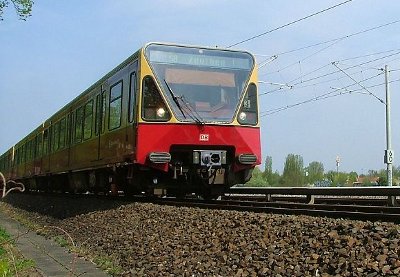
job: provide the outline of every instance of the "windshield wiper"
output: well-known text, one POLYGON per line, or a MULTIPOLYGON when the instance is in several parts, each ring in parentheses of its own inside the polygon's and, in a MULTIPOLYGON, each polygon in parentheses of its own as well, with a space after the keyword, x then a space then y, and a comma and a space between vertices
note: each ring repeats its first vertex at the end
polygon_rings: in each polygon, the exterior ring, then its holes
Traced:
POLYGON ((202 120, 200 115, 195 111, 192 109, 191 105, 184 100, 184 96, 183 95, 179 96, 176 96, 176 95, 171 88, 166 80, 164 78, 164 81, 168 89, 173 100, 182 114, 185 119, 187 119, 185 111, 190 113, 188 113, 188 115, 191 119, 197 123, 202 125, 204 124, 204 120, 202 120), (180 100, 183 105, 184 105, 184 110, 180 104, 180 100))
POLYGON ((164 81, 170 93, 173 100, 182 114, 185 119, 186 119, 186 116, 179 102, 179 99, 172 90, 169 85, 167 81, 164 78, 164 81))
POLYGON ((194 120, 197 123, 201 125, 205 124, 204 120, 201 117, 197 111, 193 109, 191 105, 187 102, 184 96, 182 95, 180 98, 186 109, 185 110, 189 112, 189 115, 193 121, 194 120))

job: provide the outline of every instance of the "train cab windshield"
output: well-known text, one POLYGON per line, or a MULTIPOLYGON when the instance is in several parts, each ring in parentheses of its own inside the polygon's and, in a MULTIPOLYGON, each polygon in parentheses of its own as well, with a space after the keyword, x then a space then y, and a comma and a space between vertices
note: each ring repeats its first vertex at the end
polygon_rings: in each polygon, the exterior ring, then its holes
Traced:
POLYGON ((178 120, 188 122, 194 121, 199 123, 210 122, 232 122, 236 111, 240 108, 239 103, 254 66, 254 59, 249 53, 224 50, 154 44, 149 44, 145 50, 145 54, 168 101, 173 110, 174 114, 178 120))

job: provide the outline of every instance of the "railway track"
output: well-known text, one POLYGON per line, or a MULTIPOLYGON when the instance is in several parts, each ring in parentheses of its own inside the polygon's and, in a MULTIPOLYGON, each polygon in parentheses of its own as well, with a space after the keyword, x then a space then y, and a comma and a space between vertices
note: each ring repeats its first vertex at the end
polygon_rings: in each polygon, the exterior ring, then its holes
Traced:
POLYGON ((395 207, 376 205, 369 206, 363 205, 323 204, 314 204, 290 202, 267 202, 253 201, 231 200, 217 200, 207 201, 194 199, 188 200, 187 199, 179 200, 171 198, 172 199, 157 199, 152 201, 154 204, 204 208, 211 209, 232 210, 265 213, 292 214, 297 215, 308 215, 321 217, 344 218, 360 220, 382 221, 395 222, 400 222, 400 207, 395 207))
MULTIPOLYGON (((218 200, 205 200, 194 197, 181 199, 171 197, 157 198, 147 198, 142 196, 130 197, 126 197, 122 195, 116 196, 87 194, 45 194, 36 192, 34 193, 13 193, 9 195, 5 201, 25 209, 35 211, 59 218, 64 218, 76 214, 88 212, 99 209, 107 209, 134 202, 143 202, 181 207, 194 207, 206 209, 214 209, 244 211, 262 213, 292 214, 299 215, 308 215, 320 217, 345 218, 352 219, 377 221, 400 222, 400 207, 388 204, 388 196, 384 197, 382 191, 363 192, 364 195, 341 195, 333 196, 319 195, 311 201, 309 196, 289 195, 268 196, 259 194, 253 195, 249 195, 247 190, 242 190, 246 193, 226 194, 218 200), (60 210, 56 209, 57 204, 53 203, 60 203, 60 210), (375 196, 365 196, 371 194, 375 196)), ((397 203, 395 195, 394 202, 397 203)))
MULTIPOLYGON (((289 202, 288 197, 271 196, 267 202, 266 197, 242 195, 242 199, 224 199, 208 201, 194 198, 182 200, 170 197, 157 198, 114 196, 87 194, 77 194, 11 193, 3 200, 20 209, 4 207, 38 227, 45 226, 58 226, 68 232, 78 245, 83 245, 91 258, 97 255, 102 257, 107 253, 111 253, 115 264, 133 275, 210 275, 235 276, 241 267, 250 269, 248 276, 273 276, 280 270, 282 276, 316 276, 316 269, 320 270, 321 276, 344 276, 358 268, 363 270, 356 276, 399 276, 398 256, 400 230, 398 225, 400 214, 399 207, 388 206, 381 196, 380 201, 360 202, 350 205, 339 201, 350 196, 337 196, 335 202, 328 203, 323 195, 313 204, 306 202, 307 198, 294 195, 289 202), (284 216, 280 214, 295 214, 299 216, 284 216), (385 257, 385 264, 378 266, 385 257), (177 264, 185 265, 178 269, 177 264), (194 207, 189 209, 176 207, 194 207), (318 266, 310 268, 310 264, 318 266), (344 218, 339 220, 331 218, 344 218)), ((50 232, 49 236, 59 236, 59 232, 50 232)))

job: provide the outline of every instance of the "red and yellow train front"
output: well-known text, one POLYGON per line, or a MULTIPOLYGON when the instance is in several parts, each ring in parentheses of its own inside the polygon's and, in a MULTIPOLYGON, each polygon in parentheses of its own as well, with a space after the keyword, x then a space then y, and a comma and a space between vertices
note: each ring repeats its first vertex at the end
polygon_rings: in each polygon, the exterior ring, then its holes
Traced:
POLYGON ((225 187, 248 181, 254 166, 260 163, 261 154, 258 116, 257 81, 254 57, 247 52, 195 47, 159 44, 149 44, 142 49, 140 66, 141 76, 139 114, 137 129, 136 162, 154 173, 154 184, 158 183, 157 179, 183 186, 225 187))

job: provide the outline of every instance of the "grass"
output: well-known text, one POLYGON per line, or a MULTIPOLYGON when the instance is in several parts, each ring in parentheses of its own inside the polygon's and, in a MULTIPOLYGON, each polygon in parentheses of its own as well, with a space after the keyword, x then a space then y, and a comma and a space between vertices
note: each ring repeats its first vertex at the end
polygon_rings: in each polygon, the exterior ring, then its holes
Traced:
POLYGON ((35 267, 33 260, 24 259, 15 249, 13 245, 13 241, 10 235, 0 226, 0 276, 5 277, 18 275, 16 273, 30 269, 35 267))
POLYGON ((59 236, 55 236, 54 239, 59 246, 64 247, 68 247, 69 245, 68 241, 62 236, 60 234, 59 236))
POLYGON ((122 269, 118 266, 117 266, 113 263, 111 258, 103 256, 101 257, 97 257, 92 261, 99 266, 104 270, 105 270, 112 275, 117 275, 122 273, 122 269))

